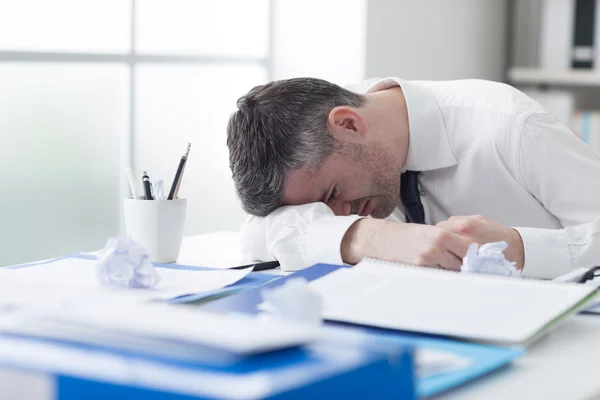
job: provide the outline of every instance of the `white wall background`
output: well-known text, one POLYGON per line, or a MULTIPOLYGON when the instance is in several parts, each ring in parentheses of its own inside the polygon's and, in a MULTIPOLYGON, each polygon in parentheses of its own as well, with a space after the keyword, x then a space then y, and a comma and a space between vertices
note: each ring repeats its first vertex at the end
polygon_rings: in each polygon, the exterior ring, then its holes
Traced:
POLYGON ((275 29, 273 33, 273 58, 272 79, 281 79, 302 76, 310 76, 328 80, 342 85, 355 83, 364 79, 366 40, 367 27, 366 22, 367 0, 275 0, 275 29))
POLYGON ((506 0, 371 0, 368 2, 367 23, 366 76, 396 76, 406 79, 445 80, 465 78, 479 78, 502 81, 504 77, 506 64, 506 51, 507 5, 506 0))

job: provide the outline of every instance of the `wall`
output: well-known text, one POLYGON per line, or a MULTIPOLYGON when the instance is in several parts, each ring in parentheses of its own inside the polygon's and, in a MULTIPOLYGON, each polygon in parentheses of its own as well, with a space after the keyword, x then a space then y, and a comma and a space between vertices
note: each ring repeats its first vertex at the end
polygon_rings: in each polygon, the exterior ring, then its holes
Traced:
POLYGON ((512 38, 511 43, 510 66, 521 67, 538 67, 538 46, 540 23, 541 4, 543 0, 512 0, 514 5, 512 12, 512 30, 511 34, 512 38))
POLYGON ((507 2, 503 0, 372 0, 367 3, 367 40, 366 75, 370 77, 379 76, 396 76, 406 79, 420 79, 441 80, 465 78, 479 78, 504 81, 506 62, 506 48, 507 2))
POLYGON ((365 74, 366 16, 367 0, 275 0, 274 6, 273 58, 271 79, 282 79, 301 76, 307 76, 325 79, 343 85, 355 83, 364 79, 365 74))

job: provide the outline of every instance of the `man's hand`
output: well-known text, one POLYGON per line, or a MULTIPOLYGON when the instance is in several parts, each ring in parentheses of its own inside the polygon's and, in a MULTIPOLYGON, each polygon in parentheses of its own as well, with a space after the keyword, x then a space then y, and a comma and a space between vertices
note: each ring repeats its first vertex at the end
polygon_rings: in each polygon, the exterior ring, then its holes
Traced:
POLYGON ((524 264, 524 250, 522 238, 518 232, 514 229, 480 215, 462 217, 462 216, 452 217, 446 221, 440 222, 436 226, 458 234, 476 243, 483 244, 491 242, 504 241, 508 244, 508 248, 503 252, 507 260, 516 262, 517 268, 522 269, 524 264))
POLYGON ((462 259, 472 241, 446 229, 427 225, 399 223, 376 219, 362 219, 355 222, 346 233, 342 241, 341 252, 343 261, 350 264, 355 264, 366 257, 371 257, 391 261, 402 262, 416 265, 436 267, 454 270, 460 270, 462 259))

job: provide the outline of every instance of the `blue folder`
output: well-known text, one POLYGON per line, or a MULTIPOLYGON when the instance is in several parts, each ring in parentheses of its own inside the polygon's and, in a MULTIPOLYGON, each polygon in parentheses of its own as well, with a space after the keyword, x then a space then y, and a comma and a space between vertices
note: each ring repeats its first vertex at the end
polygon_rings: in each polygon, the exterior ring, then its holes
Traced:
MULTIPOLYGON (((12 352, 10 357, 0 357, 0 376, 10 370, 26 372, 34 383, 42 376, 53 380, 52 390, 45 396, 54 400, 105 399, 118 400, 149 399, 153 400, 230 399, 271 399, 346 398, 391 398, 411 400, 415 398, 414 390, 412 348, 398 346, 393 354, 388 355, 359 348, 314 344, 244 357, 216 363, 176 359, 103 346, 81 344, 58 340, 46 340, 19 335, 0 334, 0 343, 15 349, 15 339, 19 345, 19 350, 12 352), (35 346, 35 353, 23 351, 23 343, 35 346), (46 352, 49 347, 52 355, 46 352)), ((21 391, 31 383, 20 378, 12 388, 21 391)))
MULTIPOLYGON (((355 325, 327 322, 329 326, 342 327, 357 333, 365 335, 366 341, 370 342, 374 348, 386 344, 409 345, 452 352, 458 355, 470 358, 473 362, 470 366, 456 371, 425 377, 416 381, 418 397, 428 397, 436 395, 480 377, 508 364, 525 352, 524 348, 510 348, 456 341, 447 338, 374 328, 355 325)), ((261 287, 247 290, 243 292, 202 305, 202 309, 218 312, 236 312, 253 314, 258 312, 257 307, 261 302, 260 291, 264 288, 271 288, 281 285, 287 280, 296 277, 302 277, 309 281, 316 279, 343 267, 338 265, 318 264, 314 266, 268 283, 261 287)))

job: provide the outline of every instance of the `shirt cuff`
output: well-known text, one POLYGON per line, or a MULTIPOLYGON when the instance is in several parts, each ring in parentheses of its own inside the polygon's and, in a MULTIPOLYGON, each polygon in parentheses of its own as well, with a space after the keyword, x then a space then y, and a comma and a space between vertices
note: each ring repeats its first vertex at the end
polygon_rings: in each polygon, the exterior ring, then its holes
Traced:
POLYGON ((306 258, 309 266, 319 263, 324 263, 338 265, 344 265, 341 254, 341 246, 342 240, 346 232, 354 222, 362 218, 356 215, 348 216, 326 216, 322 217, 310 224, 306 236, 306 258))
POLYGON ((542 279, 552 279, 571 271, 571 264, 568 235, 564 229, 515 228, 518 231, 522 238, 524 246, 524 267, 522 273, 523 277, 528 277, 542 279))

